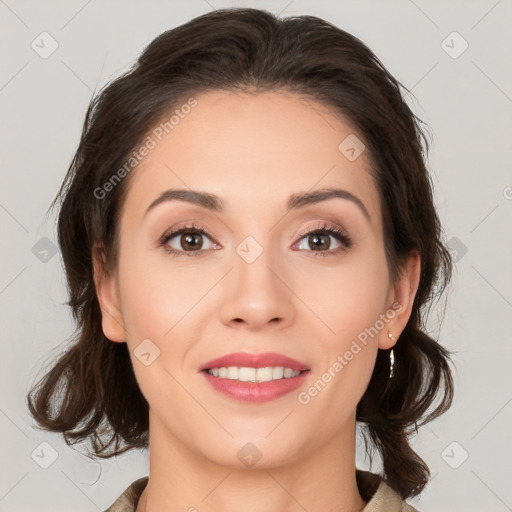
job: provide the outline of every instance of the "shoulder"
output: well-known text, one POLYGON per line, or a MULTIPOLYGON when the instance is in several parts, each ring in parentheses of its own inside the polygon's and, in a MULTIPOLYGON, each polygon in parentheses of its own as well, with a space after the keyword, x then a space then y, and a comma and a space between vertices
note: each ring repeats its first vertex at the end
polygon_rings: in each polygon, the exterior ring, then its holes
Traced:
POLYGON ((361 512, 420 512, 400 497, 400 495, 393 489, 378 475, 367 471, 357 470, 356 475, 357 483, 362 497, 367 503, 361 512))
POLYGON ((130 484, 125 490, 108 509, 103 512, 134 512, 138 503, 138 501, 148 482, 148 477, 142 477, 130 484))

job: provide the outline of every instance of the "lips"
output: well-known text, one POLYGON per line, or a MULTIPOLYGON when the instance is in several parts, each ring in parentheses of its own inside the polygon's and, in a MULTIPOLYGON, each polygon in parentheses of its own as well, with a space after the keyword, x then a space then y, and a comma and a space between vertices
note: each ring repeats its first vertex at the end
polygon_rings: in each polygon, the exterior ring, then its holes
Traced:
POLYGON ((243 352, 238 352, 221 357, 207 362, 200 367, 198 371, 203 371, 214 368, 228 367, 232 366, 253 368, 274 367, 280 366, 290 368, 295 371, 299 371, 310 370, 307 365, 289 357, 276 353, 268 352, 264 353, 254 354, 243 352))
POLYGON ((289 357, 271 352, 255 354, 243 352, 231 354, 209 361, 201 366, 199 370, 208 384, 216 391, 231 399, 241 402, 256 403, 265 402, 279 398, 295 390, 304 384, 310 373, 310 368, 305 364, 289 357), (249 368, 256 368, 279 367, 289 369, 299 373, 295 376, 274 380, 258 382, 238 380, 211 375, 207 370, 218 369, 225 369, 230 367, 249 368))

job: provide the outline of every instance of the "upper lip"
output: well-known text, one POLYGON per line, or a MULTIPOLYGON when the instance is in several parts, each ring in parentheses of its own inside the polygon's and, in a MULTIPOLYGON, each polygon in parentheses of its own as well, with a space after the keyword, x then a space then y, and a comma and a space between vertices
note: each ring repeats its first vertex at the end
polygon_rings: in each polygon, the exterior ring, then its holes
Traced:
POLYGON ((199 369, 199 371, 215 368, 228 367, 232 366, 239 367, 259 368, 266 367, 275 367, 280 366, 290 368, 295 371, 309 370, 308 366, 289 357, 276 353, 269 352, 261 353, 255 353, 239 352, 223 356, 204 363, 199 369))

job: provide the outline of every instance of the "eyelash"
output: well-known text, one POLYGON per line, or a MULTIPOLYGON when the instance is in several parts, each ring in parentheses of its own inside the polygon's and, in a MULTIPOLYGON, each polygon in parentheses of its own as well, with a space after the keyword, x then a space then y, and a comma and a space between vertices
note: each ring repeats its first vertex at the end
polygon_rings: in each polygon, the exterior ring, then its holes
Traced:
MULTIPOLYGON (((299 241, 308 236, 316 234, 330 234, 344 246, 333 250, 323 251, 305 251, 313 253, 314 257, 324 257, 337 254, 346 250, 352 246, 352 242, 349 236, 340 229, 329 226, 324 223, 317 227, 302 233, 299 236, 299 241)), ((183 251, 170 248, 167 244, 170 240, 178 235, 185 233, 198 233, 212 239, 206 230, 199 226, 192 224, 166 233, 158 240, 158 245, 162 247, 165 251, 176 256, 184 256, 195 257, 203 254, 205 250, 191 251, 183 251)))

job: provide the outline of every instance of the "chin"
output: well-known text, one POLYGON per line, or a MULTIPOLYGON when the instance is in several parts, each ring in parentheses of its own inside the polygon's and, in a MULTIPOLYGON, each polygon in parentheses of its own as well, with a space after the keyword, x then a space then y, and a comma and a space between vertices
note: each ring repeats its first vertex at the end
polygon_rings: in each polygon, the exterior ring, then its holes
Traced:
POLYGON ((255 437, 246 436, 238 438, 232 439, 225 443, 215 443, 215 449, 211 446, 201 454, 215 464, 226 467, 233 470, 239 470, 244 468, 251 469, 270 469, 284 466, 294 462, 302 450, 298 445, 294 447, 290 446, 290 438, 288 443, 284 444, 278 436, 274 439, 262 437, 255 437))

